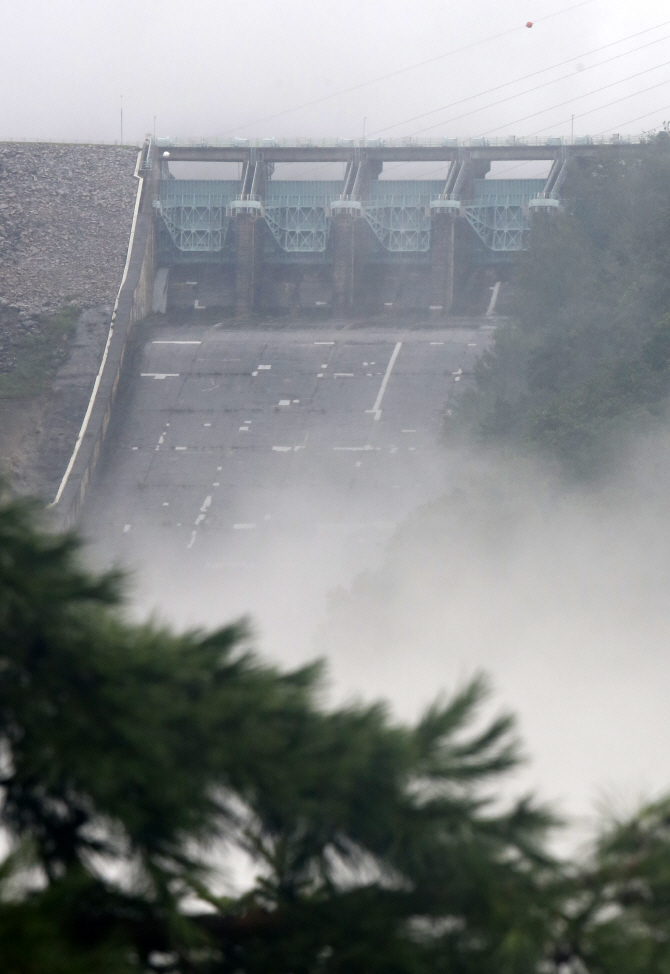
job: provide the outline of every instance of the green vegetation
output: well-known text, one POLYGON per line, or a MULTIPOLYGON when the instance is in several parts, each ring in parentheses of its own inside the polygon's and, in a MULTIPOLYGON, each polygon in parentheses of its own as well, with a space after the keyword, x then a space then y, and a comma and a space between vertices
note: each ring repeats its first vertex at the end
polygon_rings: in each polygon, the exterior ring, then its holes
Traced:
POLYGON ((529 800, 495 811, 485 800, 486 787, 516 765, 519 755, 508 715, 469 730, 484 692, 482 681, 474 681, 445 704, 435 705, 415 727, 394 725, 381 705, 326 711, 318 706, 319 666, 282 674, 259 661, 247 648, 243 626, 177 635, 153 625, 131 626, 120 613, 120 580, 116 575, 92 576, 81 567, 75 538, 50 535, 36 525, 36 511, 26 501, 11 501, 0 508, 0 753, 2 757, 2 820, 12 839, 12 852, 3 867, 0 918, 0 969, 10 972, 133 971, 337 971, 518 970, 537 958, 545 908, 538 884, 551 866, 541 844, 550 818, 529 800), (258 879, 239 899, 220 898, 209 862, 214 844, 223 842, 247 854, 258 879), (186 917, 180 905, 186 896, 211 910, 186 917))
POLYGON ((505 808, 497 783, 520 759, 509 715, 483 723, 478 711, 486 686, 476 679, 445 703, 435 704, 413 728, 392 723, 381 705, 327 710, 319 705, 319 666, 283 674, 254 656, 242 625, 179 635, 153 625, 131 625, 123 617, 119 575, 93 576, 81 566, 76 537, 48 534, 31 502, 6 500, 0 506, 0 729, 1 819, 11 844, 0 870, 0 969, 9 974, 278 974, 370 974, 524 974, 535 971, 557 972, 564 961, 585 963, 592 974, 665 974, 670 966, 670 799, 644 810, 627 823, 608 823, 586 863, 558 864, 545 850, 552 817, 527 797, 505 808), (249 858, 249 889, 241 895, 223 895, 216 860, 225 865, 232 853, 249 858))
POLYGON ((70 341, 75 331, 80 309, 72 305, 67 305, 55 314, 38 319, 37 328, 14 343, 13 352, 14 363, 10 371, 0 373, 0 398, 31 398, 40 395, 66 359, 69 352, 70 341))
POLYGON ((625 154, 577 161, 562 190, 569 202, 563 215, 533 229, 532 248, 519 265, 515 321, 498 329, 493 349, 477 364, 475 388, 449 425, 474 430, 484 443, 550 459, 571 475, 588 479, 610 470, 625 432, 646 430, 666 416, 670 388, 670 137, 663 131, 638 158, 625 154))
MULTIPOLYGON (((670 970, 670 797, 642 809, 627 820, 604 822, 591 850, 576 862, 559 862, 548 853, 548 837, 558 824, 531 796, 511 802, 502 797, 503 777, 517 767, 521 754, 510 715, 484 720, 485 681, 479 678, 431 708, 413 727, 392 721, 383 705, 325 708, 320 697, 322 666, 314 665, 286 673, 258 659, 244 625, 178 634, 156 624, 132 625, 124 612, 123 579, 115 572, 97 576, 84 568, 76 536, 49 533, 35 504, 0 496, 0 821, 7 837, 7 852, 0 866, 0 970, 9 974, 560 974, 667 974, 670 970), (224 882, 227 866, 247 862, 247 888, 240 894, 224 882)), ((517 320, 499 330, 452 425, 497 448, 545 457, 573 476, 590 480, 610 469, 626 431, 649 429, 666 418, 670 380, 670 150, 660 137, 638 161, 623 156, 576 167, 565 190, 576 204, 551 224, 539 225, 519 275, 517 320)), ((56 367, 77 314, 73 309, 51 321, 47 343, 35 339, 12 375, 0 376, 0 395, 33 395, 56 367)), ((483 504, 497 530, 506 530, 497 504, 483 504)))

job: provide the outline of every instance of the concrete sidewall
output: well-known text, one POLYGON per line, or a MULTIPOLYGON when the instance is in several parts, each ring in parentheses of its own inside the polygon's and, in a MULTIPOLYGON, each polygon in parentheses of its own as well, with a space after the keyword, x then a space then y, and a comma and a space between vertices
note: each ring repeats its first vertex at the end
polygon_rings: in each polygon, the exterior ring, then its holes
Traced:
POLYGON ((55 509, 59 526, 64 529, 72 528, 76 522, 101 454, 118 389, 127 347, 135 325, 151 312, 156 265, 156 247, 152 206, 156 177, 152 169, 148 169, 150 147, 145 147, 143 158, 145 169, 139 173, 143 178, 138 191, 141 195, 132 246, 128 261, 125 279, 120 290, 113 320, 114 327, 104 367, 87 427, 66 484, 55 509))

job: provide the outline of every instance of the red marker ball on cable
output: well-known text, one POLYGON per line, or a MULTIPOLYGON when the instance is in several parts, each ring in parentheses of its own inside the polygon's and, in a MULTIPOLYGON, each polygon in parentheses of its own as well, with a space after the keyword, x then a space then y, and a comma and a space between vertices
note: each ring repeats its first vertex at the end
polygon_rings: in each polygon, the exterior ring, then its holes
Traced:
POLYGON ((528 21, 525 26, 528 28, 532 28, 533 26, 533 22, 529 21, 528 21))

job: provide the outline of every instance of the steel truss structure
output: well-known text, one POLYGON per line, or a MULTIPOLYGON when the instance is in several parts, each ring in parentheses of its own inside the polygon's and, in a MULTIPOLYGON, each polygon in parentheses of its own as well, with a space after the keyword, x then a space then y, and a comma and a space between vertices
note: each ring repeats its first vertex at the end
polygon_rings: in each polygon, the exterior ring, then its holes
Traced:
POLYGON ((282 250, 288 253, 321 253, 326 250, 330 226, 328 209, 329 201, 322 197, 287 197, 272 197, 265 203, 264 214, 266 222, 274 238, 282 250))
POLYGON ((498 180, 476 179, 474 183, 475 189, 475 200, 461 203, 461 211, 479 237, 488 248, 495 252, 513 252, 527 249, 531 227, 529 209, 529 204, 533 198, 540 196, 545 186, 545 180, 498 180))
POLYGON ((228 210, 229 204, 237 192, 237 182, 168 180, 162 180, 159 199, 154 203, 162 217, 166 228, 178 251, 189 253, 219 253, 224 247, 231 220, 228 210))
POLYGON ((431 222, 425 205, 414 199, 396 198, 366 202, 364 208, 365 219, 384 248, 389 252, 410 253, 429 251, 431 222))
POLYGON ((370 198, 363 204, 363 213, 368 224, 386 251, 405 254, 427 252, 430 247, 431 218, 428 208, 431 199, 443 190, 443 181, 413 180, 404 181, 386 180, 374 180, 370 186, 370 198))
POLYGON ((484 201, 463 204, 462 210, 467 220, 479 237, 490 250, 497 252, 511 252, 527 249, 530 226, 527 210, 522 201, 515 197, 507 197, 493 196, 484 201))
MULTIPOLYGON (((323 254, 327 252, 332 210, 342 205, 343 182, 267 181, 264 199, 241 201, 237 181, 161 180, 160 198, 155 203, 176 250, 187 259, 189 254, 220 254, 225 245, 230 226, 238 209, 253 206, 255 215, 264 219, 280 251, 287 254, 323 254)), ((500 253, 520 251, 528 246, 530 227, 530 209, 542 199, 546 180, 501 180, 475 179, 470 185, 474 190, 474 199, 463 201, 447 193, 443 182, 423 180, 407 181, 372 180, 368 199, 355 204, 384 250, 390 253, 410 255, 429 252, 431 236, 431 208, 448 199, 454 210, 468 221, 477 235, 490 251, 500 253)))
POLYGON ((343 185, 341 181, 299 181, 267 180, 263 214, 274 239, 283 252, 292 254, 301 253, 323 254, 327 249, 330 226, 330 203, 339 198, 343 185))
POLYGON ((163 204, 161 211, 167 229, 178 250, 185 252, 200 252, 215 253, 223 250, 230 221, 225 209, 219 206, 212 207, 206 206, 180 205, 167 206, 163 204))

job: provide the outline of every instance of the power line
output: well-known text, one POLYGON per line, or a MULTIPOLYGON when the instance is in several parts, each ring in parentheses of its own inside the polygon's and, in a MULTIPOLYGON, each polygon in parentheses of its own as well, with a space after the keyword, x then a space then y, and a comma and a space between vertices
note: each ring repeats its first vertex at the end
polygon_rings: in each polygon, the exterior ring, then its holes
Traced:
MULTIPOLYGON (((448 109, 518 83, 577 60, 582 57, 586 57, 649 32, 668 25, 670 21, 666 21, 654 27, 595 49, 570 58, 563 61, 502 84, 421 114, 376 130, 371 134, 375 135, 448 109)), ((569 74, 551 80, 525 91, 511 95, 497 102, 491 103, 479 109, 473 109, 474 113, 535 91, 574 76, 569 74)), ((653 41, 584 68, 583 71, 589 71, 668 39, 670 34, 653 41)), ((463 115, 456 118, 466 117, 463 115)))
MULTIPOLYGON (((620 80, 571 98, 513 121, 481 133, 482 137, 532 118, 570 103, 578 99, 590 96, 617 85, 641 76, 662 67, 666 67, 670 62, 665 62, 620 80)), ((613 100, 604 105, 575 115, 575 119, 582 118, 589 114, 599 111, 618 103, 669 83, 670 79, 666 79, 656 84, 613 100)), ((565 122, 551 124, 531 134, 538 134, 565 122)), ((399 166, 406 165, 409 163, 400 163, 399 166)), ((389 168, 398 168, 394 166, 389 168)))
MULTIPOLYGON (((600 106, 579 114, 573 115, 575 119, 581 118, 599 111, 603 110, 630 98, 632 98, 670 83, 670 77, 656 84, 626 95, 600 106)), ((549 125, 532 134, 539 134, 554 126, 549 125)), ((558 124, 565 124, 571 119, 567 119, 558 124)), ((654 114, 653 111, 647 114, 654 114)), ((629 123, 619 123, 622 124, 631 124, 629 123)), ((639 116, 641 118, 646 116, 639 116)))
MULTIPOLYGON (((572 102, 634 79, 670 63, 666 61, 621 79, 572 97, 561 102, 499 126, 479 134, 483 136, 518 123, 563 106, 572 102)), ((451 118, 444 122, 412 132, 412 135, 417 135, 441 126, 466 117, 479 111, 494 107, 501 102, 494 102, 475 110, 451 118)))
MULTIPOLYGON (((670 105, 666 105, 624 122, 618 122, 617 127, 621 128, 661 112, 670 111, 670 105)), ((501 171, 500 175, 515 170, 526 164, 526 162, 518 163, 501 171)), ((594 111, 602 110, 624 99, 619 99, 619 100, 611 102, 599 108, 583 114, 584 115, 592 113, 594 111)), ((601 136, 612 129, 612 125, 606 129, 594 134, 595 138, 601 136)), ((551 126, 549 126, 544 129, 541 129, 531 134, 531 136, 539 134, 551 126)), ((559 125, 568 123, 571 119, 564 119, 559 125)), ((436 169, 429 172, 428 175, 432 172, 440 171, 436 169)), ((635 94, 639 94, 643 92, 638 92, 635 94)), ((584 117, 582 116, 574 116, 577 117, 584 117)))
MULTIPOLYGON (((557 63, 547 68, 513 80, 466 98, 460 100, 451 104, 424 114, 394 124, 383 129, 375 130, 371 135, 375 135, 379 133, 433 113, 435 111, 447 110, 446 109, 492 92, 527 79, 536 75, 579 59, 581 57, 589 56, 598 52, 641 36, 651 31, 659 29, 670 24, 670 20, 656 25, 655 26, 625 37, 611 43, 557 63)), ((538 88, 534 88, 479 107, 471 110, 453 118, 411 133, 412 136, 470 116, 480 111, 484 111, 517 97, 521 97, 534 91, 538 90, 538 88)), ((670 35, 665 35, 664 37, 657 39, 646 44, 640 45, 632 49, 588 67, 584 70, 590 70, 601 66, 619 58, 633 54, 657 43, 667 40, 670 35)), ((542 85, 537 86, 541 88, 568 78, 573 75, 565 75, 560 78, 549 81, 542 85)), ((317 172, 325 167, 325 163, 308 168, 307 173, 317 172)), ((570 101, 595 93, 600 90, 605 90, 602 88, 590 91, 583 95, 574 96, 570 101)), ((621 82, 629 80, 639 75, 633 75, 628 78, 621 79, 621 82)), ((559 107, 568 102, 564 102, 552 107, 559 107)), ((402 163, 398 165, 406 165, 412 163, 402 163)), ((516 122, 508 123, 509 124, 516 124, 516 122)), ((613 84, 620 83, 615 81, 613 84)))
MULTIPOLYGON (((620 127, 625 126, 649 117, 650 115, 654 115, 660 112, 670 111, 670 105, 667 105, 660 108, 637 117, 633 119, 627 120, 626 122, 618 123, 620 127)), ((596 134, 597 136, 604 134, 605 131, 610 131, 608 129, 596 134)))
MULTIPOLYGON (((526 27, 515 27, 499 33, 446 52, 442 54, 360 83, 338 91, 264 117, 240 123, 227 131, 229 135, 242 127, 260 124, 324 102, 362 89, 371 85, 376 84, 439 61, 454 55, 462 53, 485 44, 524 30, 526 27)), ((543 22, 594 2, 596 0, 580 0, 580 2, 562 10, 557 11, 539 19, 535 23, 543 22)))
MULTIPOLYGON (((617 123, 620 128, 662 112, 670 111, 670 105, 666 105, 631 119, 617 123)), ((526 164, 527 163, 518 163, 501 171, 500 175, 517 169, 526 164)), ((610 131, 612 127, 608 127, 600 132, 593 135, 599 137, 610 131)), ((566 124, 571 119, 565 119, 561 124, 566 124)), ((608 108, 612 103, 607 104, 601 108, 608 108)), ((538 130, 537 134, 544 130, 538 130)))
MULTIPOLYGON (((575 119, 603 110, 628 99, 655 89, 664 85, 670 83, 670 78, 659 83, 607 103, 606 104, 574 116, 575 119)), ((619 124, 620 127, 627 125, 657 113, 657 112, 666 110, 668 106, 664 106, 663 108, 652 111, 636 118, 619 124)), ((562 125, 566 124, 572 120, 569 118, 531 133, 531 137, 553 128, 557 124, 562 125)), ((407 162, 403 162, 387 168, 387 172, 393 169, 413 164, 407 162)), ((424 174, 424 178, 434 172, 438 172, 444 168, 444 164, 424 174)), ((519 164, 502 171, 508 172, 519 167, 524 164, 519 164)), ((596 135, 600 135, 610 129, 606 129, 596 135)))
MULTIPOLYGON (((628 99, 655 89, 664 85, 670 83, 670 79, 666 79, 656 84, 613 100, 601 106, 575 115, 574 118, 582 118, 588 115, 605 109, 628 99)), ((670 62, 663 62, 665 63, 653 67, 630 77, 592 91, 577 97, 585 97, 599 92, 615 85, 647 73, 661 67, 667 66, 670 62)), ((550 108, 539 111, 523 118, 515 120, 508 125, 513 125, 547 111, 560 107, 565 104, 568 104, 575 99, 570 99, 565 102, 555 105, 550 108)), ((559 123, 553 123, 530 134, 535 135, 555 127, 556 124, 560 125, 565 124, 570 121, 570 118, 559 123)), ((390 167, 386 171, 408 165, 412 163, 403 162, 390 167)), ((490 130, 481 135, 485 136, 504 127, 501 125, 499 128, 490 130)))

